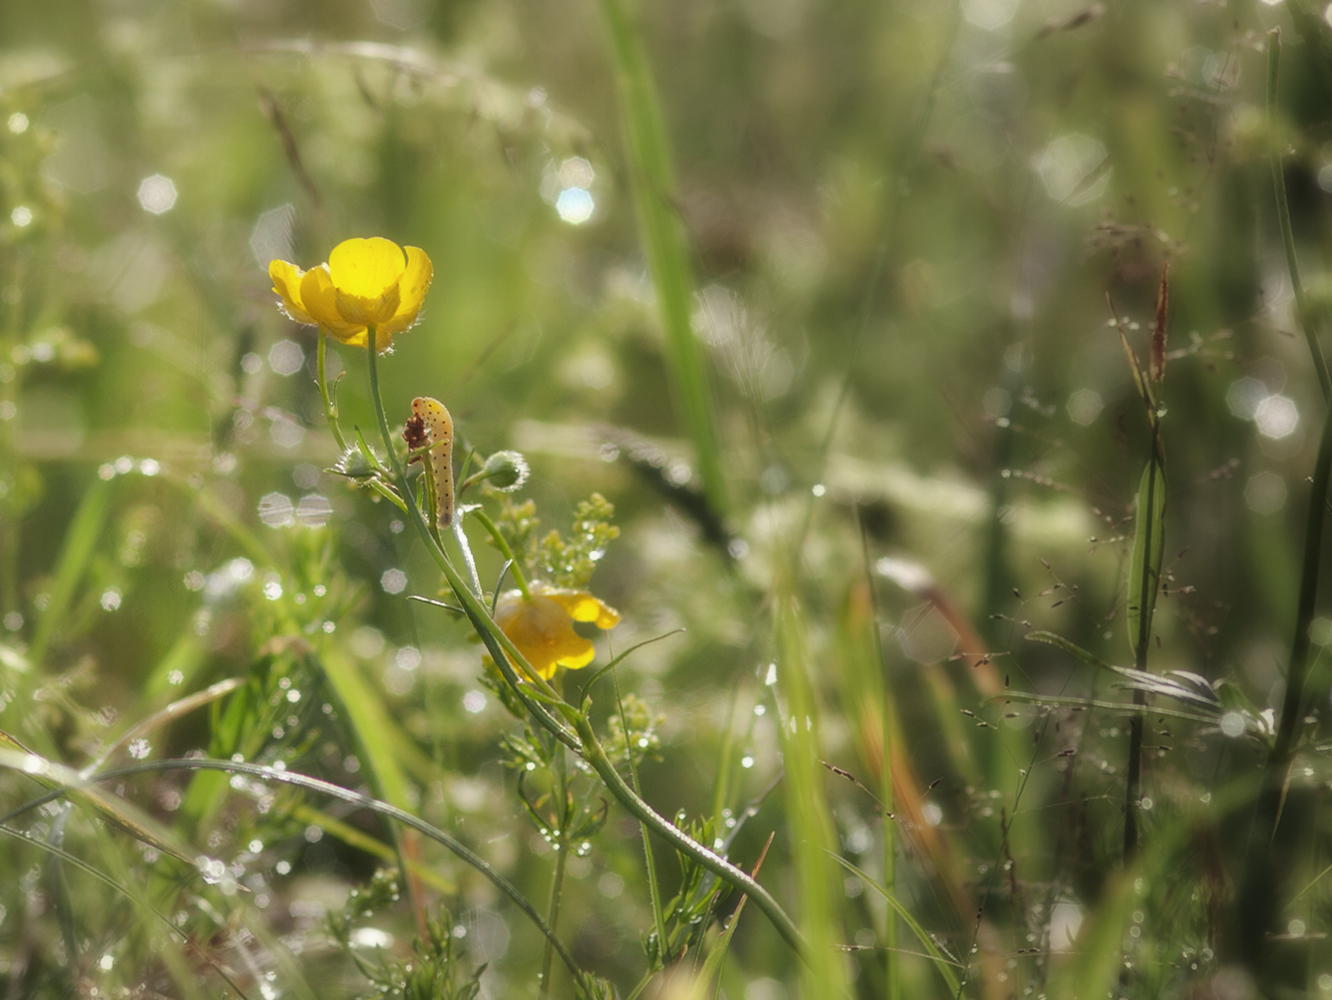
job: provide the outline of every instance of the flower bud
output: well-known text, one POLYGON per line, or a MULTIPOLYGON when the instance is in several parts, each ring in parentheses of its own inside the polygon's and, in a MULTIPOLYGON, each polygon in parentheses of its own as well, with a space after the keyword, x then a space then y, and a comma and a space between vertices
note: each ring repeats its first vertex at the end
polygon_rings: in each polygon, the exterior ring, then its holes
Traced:
POLYGON ((486 459, 482 472, 482 476, 490 487, 500 492, 513 492, 521 488, 529 478, 530 470, 523 455, 519 452, 506 450, 494 453, 486 459))
POLYGON ((351 447, 340 457, 334 468, 340 474, 355 479, 363 479, 375 475, 376 471, 368 457, 356 447, 351 447))

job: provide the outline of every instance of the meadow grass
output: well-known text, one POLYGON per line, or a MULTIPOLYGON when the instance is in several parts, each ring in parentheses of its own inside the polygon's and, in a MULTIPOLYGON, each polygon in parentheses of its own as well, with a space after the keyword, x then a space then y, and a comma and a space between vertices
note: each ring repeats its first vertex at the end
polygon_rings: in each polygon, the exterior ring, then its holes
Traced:
POLYGON ((0 996, 820 999, 1331 996, 1327 733, 1332 617, 1320 592, 1332 447, 1325 335, 1332 233, 1332 33, 1310 4, 896 3, 583 4, 165 5, 0 8, 0 996), (269 261, 330 262, 328 299, 283 287, 269 261), (375 235, 425 252, 435 275, 428 292, 388 265, 375 235))

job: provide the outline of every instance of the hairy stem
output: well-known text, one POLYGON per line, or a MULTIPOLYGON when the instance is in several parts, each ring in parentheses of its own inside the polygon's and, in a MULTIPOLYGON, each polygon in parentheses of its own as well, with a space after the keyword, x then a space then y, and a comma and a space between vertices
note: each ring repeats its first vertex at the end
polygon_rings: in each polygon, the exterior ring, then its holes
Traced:
POLYGON ((341 453, 345 453, 349 448, 340 427, 337 407, 330 391, 326 374, 326 348, 327 334, 322 326, 318 330, 317 353, 317 381, 326 417, 327 422, 341 453))

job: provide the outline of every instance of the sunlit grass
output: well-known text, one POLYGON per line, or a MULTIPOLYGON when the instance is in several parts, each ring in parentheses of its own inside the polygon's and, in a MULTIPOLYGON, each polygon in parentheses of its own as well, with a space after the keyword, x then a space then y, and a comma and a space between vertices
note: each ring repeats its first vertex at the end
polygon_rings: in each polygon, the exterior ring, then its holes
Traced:
POLYGON ((19 996, 682 998, 1322 996, 1331 992, 1326 746, 1332 616, 1319 590, 1332 436, 1322 346, 1329 301, 1327 26, 1302 5, 966 3, 852 8, 810 2, 447 6, 426 0, 379 0, 363 5, 9 5, 0 11, 0 994, 19 996), (391 253, 309 310, 327 335, 283 318, 267 272, 274 257, 304 267, 367 235, 428 254, 435 281, 403 307, 391 253), (392 327, 393 352, 375 355, 344 325, 392 327))

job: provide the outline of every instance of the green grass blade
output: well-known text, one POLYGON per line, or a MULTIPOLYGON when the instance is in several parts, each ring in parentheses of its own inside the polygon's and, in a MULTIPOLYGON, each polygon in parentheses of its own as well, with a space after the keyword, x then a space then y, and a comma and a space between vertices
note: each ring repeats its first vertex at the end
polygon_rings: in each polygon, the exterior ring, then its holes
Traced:
MULTIPOLYGON (((514 903, 552 944, 584 995, 594 996, 581 969, 532 904, 520 891, 491 865, 453 836, 402 808, 326 781, 295 772, 242 762, 221 761, 204 758, 186 758, 145 762, 119 768, 96 775, 93 780, 108 781, 121 777, 166 770, 205 771, 246 774, 264 780, 326 795, 357 807, 367 809, 412 829, 443 846, 481 874, 514 903)), ((7 753, 0 750, 0 764, 5 763, 7 753)))
POLYGON ((679 407, 693 442, 705 494, 714 511, 724 516, 728 509, 710 386, 704 355, 692 326, 693 282, 684 233, 678 217, 670 156, 657 96, 643 46, 622 0, 601 0, 601 10, 607 27, 623 121, 625 144, 636 208, 653 277, 679 407))
POLYGON ((833 853, 834 859, 882 897, 904 922, 932 960, 935 967, 947 985, 951 994, 956 997, 961 995, 961 986, 956 970, 960 965, 942 951, 932 937, 916 920, 905 906, 883 886, 852 863, 833 853))
POLYGON ((1296 303, 1297 319, 1305 336, 1324 400, 1332 400, 1332 379, 1314 327, 1300 273, 1291 220, 1280 150, 1276 138, 1277 100, 1281 44, 1279 27, 1268 32, 1268 58, 1266 88, 1266 110, 1268 127, 1274 135, 1268 137, 1271 145, 1270 164, 1274 187, 1279 225, 1285 257, 1296 303))
POLYGON ((31 663, 41 664, 59 623, 66 619, 77 588, 85 572, 105 523, 109 505, 109 482, 99 480, 86 493, 67 532, 56 567, 47 605, 42 612, 28 656, 31 663))
POLYGON ((837 909, 836 870, 829 862, 837 843, 830 810, 826 798, 817 719, 816 694, 809 675, 804 615, 797 600, 789 594, 781 597, 777 615, 778 685, 787 709, 780 718, 781 741, 785 771, 785 802, 793 842, 790 847, 800 908, 799 922, 808 944, 806 964, 802 968, 803 996, 810 1000, 845 996, 847 989, 844 964, 839 953, 841 918, 837 909))
POLYGON ((1158 591, 1164 548, 1164 520, 1166 504, 1164 467, 1158 454, 1154 453, 1143 472, 1137 496, 1134 539, 1129 566, 1129 591, 1127 617, 1130 647, 1136 657, 1144 649, 1151 632, 1151 624, 1158 591))

